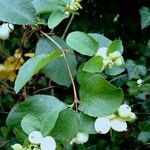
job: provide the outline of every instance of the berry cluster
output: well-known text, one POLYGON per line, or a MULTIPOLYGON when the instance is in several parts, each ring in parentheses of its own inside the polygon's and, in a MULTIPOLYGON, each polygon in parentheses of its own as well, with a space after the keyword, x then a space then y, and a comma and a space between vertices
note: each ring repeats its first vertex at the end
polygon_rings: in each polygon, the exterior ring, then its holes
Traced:
POLYGON ((10 31, 11 33, 14 29, 14 26, 12 24, 8 23, 3 23, 0 27, 0 39, 5 40, 9 38, 10 31))
POLYGON ((81 0, 71 0, 71 2, 66 5, 65 10, 65 14, 68 15, 71 13, 77 13, 78 10, 83 8, 82 7, 80 4, 81 0))
POLYGON ((12 145, 13 150, 55 150, 56 148, 56 143, 54 139, 55 138, 53 138, 50 136, 43 137, 43 135, 38 131, 34 131, 30 133, 28 137, 29 142, 32 144, 28 145, 30 146, 25 148, 21 145, 20 144, 16 144, 12 145))
POLYGON ((96 56, 101 56, 103 59, 103 70, 107 67, 112 68, 110 67, 117 66, 123 65, 124 61, 122 56, 120 52, 118 51, 114 51, 114 52, 109 54, 108 56, 107 53, 108 48, 106 47, 102 47, 99 49, 98 50, 96 54, 96 56))
POLYGON ((118 110, 117 114, 113 114, 109 116, 105 117, 100 117, 96 119, 95 124, 95 129, 98 133, 102 134, 106 134, 111 128, 116 131, 121 132, 126 131, 127 129, 127 125, 126 121, 131 121, 135 119, 136 117, 134 113, 132 112, 131 111, 131 107, 126 104, 124 104, 120 106, 118 110))

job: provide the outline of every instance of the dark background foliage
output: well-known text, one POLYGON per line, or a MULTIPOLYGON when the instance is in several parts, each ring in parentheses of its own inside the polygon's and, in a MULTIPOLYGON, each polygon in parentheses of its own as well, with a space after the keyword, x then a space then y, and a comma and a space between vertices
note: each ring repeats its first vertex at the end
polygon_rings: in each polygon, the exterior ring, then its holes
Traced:
MULTIPOLYGON (((116 39, 120 39, 123 41, 124 49, 124 55, 125 60, 130 59, 134 60, 137 64, 145 65, 148 71, 150 70, 150 60, 149 62, 150 54, 150 47, 147 46, 150 39, 150 26, 142 30, 141 27, 141 17, 139 11, 142 6, 150 7, 150 0, 83 0, 82 4, 83 8, 80 12, 80 15, 75 17, 69 30, 69 32, 77 30, 83 31, 88 33, 91 32, 95 32, 103 34, 112 40, 116 39), (115 23, 114 18, 117 16, 119 16, 117 21, 115 23)), ((112 131, 109 135, 91 135, 88 143, 84 145, 75 146, 74 149, 81 150, 99 150, 103 149, 108 150, 133 150, 150 149, 150 92, 142 95, 130 95, 126 83, 127 79, 125 78, 112 84, 121 85, 125 94, 125 101, 129 103, 136 114, 138 118, 135 122, 129 124, 128 131, 124 133, 117 133, 112 131), (142 133, 146 131, 146 134, 142 133), (122 85, 122 81, 124 84, 122 85)), ((5 121, 7 116, 7 112, 9 112, 12 106, 22 99, 18 96, 6 92, 2 92, 0 98, 0 126, 2 127, 6 126, 5 121), (2 111, 5 109, 6 113, 2 111)), ((9 149, 6 147, 2 147, 11 141, 16 141, 11 132, 7 133, 4 128, 1 128, 0 143, 0 149, 9 149)), ((55 30, 57 30, 56 34, 62 34, 66 26, 67 20, 66 20, 55 30)), ((36 84, 40 87, 42 82, 42 87, 46 82, 41 80, 36 84)), ((57 93, 68 92, 66 89, 59 89, 57 93)), ((11 49, 17 47, 17 44, 13 44, 11 49)), ((7 84, 11 87, 13 87, 13 84, 8 82, 7 84)), ((149 71, 148 73, 144 78, 149 77, 149 71)), ((64 98, 64 95, 59 96, 64 98)), ((51 93, 54 91, 50 91, 51 93)), ((35 43, 32 44, 35 45, 35 43)))

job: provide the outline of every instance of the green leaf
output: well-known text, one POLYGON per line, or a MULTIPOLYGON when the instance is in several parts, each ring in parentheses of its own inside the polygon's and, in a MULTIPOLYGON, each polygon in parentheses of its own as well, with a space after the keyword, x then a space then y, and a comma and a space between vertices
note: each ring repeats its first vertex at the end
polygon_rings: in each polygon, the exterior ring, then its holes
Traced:
POLYGON ((141 28, 143 29, 149 26, 150 24, 150 9, 147 7, 143 7, 140 9, 141 21, 141 28))
POLYGON ((40 131, 44 137, 45 136, 48 135, 51 130, 53 129, 58 117, 58 113, 60 112, 55 112, 49 113, 51 112, 45 112, 47 113, 43 113, 38 115, 32 114, 28 114, 24 117, 23 118, 21 122, 21 126, 24 132, 26 132, 28 134, 32 132, 33 131, 40 131))
POLYGON ((15 82, 15 86, 14 88, 17 94, 21 89, 25 84, 26 84, 28 80, 30 80, 33 75, 35 74, 47 64, 51 61, 52 61, 57 58, 61 55, 61 52, 59 51, 56 51, 52 52, 52 53, 48 55, 44 54, 34 57, 28 60, 20 69, 17 77, 15 82))
POLYGON ((96 132, 94 127, 95 119, 95 118, 89 116, 81 112, 78 114, 78 120, 79 128, 79 132, 84 132, 90 134, 95 134, 98 132, 96 132))
POLYGON ((94 39, 98 42, 96 43, 99 43, 99 48, 104 47, 108 47, 111 43, 112 41, 107 38, 104 36, 100 34, 94 33, 89 33, 91 34, 87 34, 89 35, 94 39))
POLYGON ((103 69, 103 58, 100 56, 95 56, 92 58, 87 62, 85 64, 83 68, 84 71, 92 73, 99 72, 101 72, 103 69))
POLYGON ((49 17, 48 22, 48 27, 51 29, 55 28, 55 27, 61 23, 65 18, 70 17, 63 12, 64 11, 56 10, 58 11, 54 11, 49 17))
POLYGON ((137 65, 133 62, 135 61, 129 60, 127 60, 126 64, 126 68, 128 72, 128 75, 130 80, 134 78, 134 79, 138 79, 141 77, 139 76, 143 76, 146 75, 147 71, 145 66, 141 65, 137 65))
POLYGON ((9 22, 15 24, 22 24, 29 25, 27 24, 32 25, 33 23, 33 25, 37 23, 37 20, 36 11, 31 1, 29 0, 13 0, 13 3, 12 0, 0 0, 0 20, 5 22, 9 22))
POLYGON ((108 75, 112 76, 117 75, 121 73, 125 70, 125 65, 120 65, 122 66, 116 66, 109 68, 108 66, 105 70, 105 73, 108 75))
POLYGON ((77 31, 71 33, 67 36, 66 41, 68 45, 69 46, 78 52, 84 55, 91 56, 93 56, 97 51, 99 46, 98 44, 92 37, 85 33, 77 31))
POLYGON ((146 92, 150 92, 150 84, 146 83, 144 83, 140 86, 138 86, 137 82, 133 81, 129 81, 127 84, 129 87, 129 91, 131 95, 138 95, 139 93, 146 92))
POLYGON ((75 137, 78 132, 78 126, 77 117, 77 113, 74 111, 70 109, 65 109, 67 110, 64 110, 61 112, 60 113, 57 121, 54 128, 51 133, 54 138, 62 142, 68 141, 69 142, 75 137))
POLYGON ((116 51, 120 51, 118 52, 123 53, 123 48, 122 41, 118 40, 114 40, 109 46, 107 51, 107 55, 110 55, 108 54, 112 53, 116 51))
POLYGON ((119 89, 112 85, 104 79, 104 77, 99 74, 95 74, 87 73, 83 71, 79 70, 78 75, 77 73, 77 78, 80 85, 80 104, 79 109, 89 116, 97 117, 101 117, 109 115, 115 112, 119 107, 123 99, 123 94, 121 89, 119 89))
POLYGON ((134 81, 130 81, 126 84, 129 86, 129 90, 128 88, 130 94, 132 95, 136 95, 140 92, 140 88, 139 88, 137 83, 134 81))
MULTIPOLYGON (((52 80, 58 84, 63 85, 69 87, 71 83, 71 82, 66 65, 63 57, 61 57, 51 62, 47 65, 44 67, 43 72, 45 73, 46 77, 50 78, 52 80)), ((76 73, 76 70, 77 64, 75 56, 73 52, 61 38, 55 36, 51 37, 57 42, 67 51, 66 56, 67 54, 67 58, 73 77, 74 77, 76 73)), ((40 38, 38 42, 36 48, 36 53, 37 55, 42 54, 48 54, 57 49, 56 45, 55 45, 50 41, 46 38, 40 38)))
POLYGON ((33 0, 32 2, 36 10, 37 14, 48 13, 52 12, 56 10, 62 10, 63 11, 65 7, 66 4, 61 0, 33 0))
POLYGON ((29 129, 27 129, 27 123, 23 128, 27 133, 33 129, 31 120, 35 120, 37 122, 33 123, 33 125, 37 125, 33 128, 39 129, 45 134, 47 134, 53 127, 56 121, 60 111, 64 110, 66 107, 66 105, 62 102, 60 101, 56 98, 52 96, 44 95, 36 95, 29 97, 27 100, 15 106, 10 112, 7 119, 7 124, 9 128, 14 128, 19 127, 23 118, 23 122, 28 122, 29 129), (32 117, 28 115, 29 114, 33 115, 32 117), (29 120, 24 120, 27 119, 29 120), (36 116, 36 120, 35 118, 36 116), (27 115, 29 116, 26 116, 27 115))
POLYGON ((138 140, 144 142, 148 142, 150 139, 150 132, 142 132, 144 131, 140 132, 140 134, 138 136, 138 140))

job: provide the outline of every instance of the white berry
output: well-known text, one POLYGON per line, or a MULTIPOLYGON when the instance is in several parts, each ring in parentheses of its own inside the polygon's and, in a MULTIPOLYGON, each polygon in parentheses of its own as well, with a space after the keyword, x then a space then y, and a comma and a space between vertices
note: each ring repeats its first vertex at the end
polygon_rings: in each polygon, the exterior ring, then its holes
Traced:
POLYGON ((56 143, 54 139, 55 138, 50 137, 52 136, 48 136, 44 138, 43 138, 40 145, 40 149, 43 150, 55 150, 56 148, 56 143))
POLYGON ((34 131, 30 133, 28 137, 28 138, 30 142, 30 143, 35 144, 40 144, 43 138, 42 134, 38 131, 34 131))
POLYGON ((105 133, 109 132, 110 128, 110 123, 109 119, 105 118, 102 118, 100 117, 96 119, 94 126, 96 131, 101 134, 107 134, 105 133))
POLYGON ((100 47, 102 48, 99 48, 96 54, 96 56, 100 56, 104 58, 105 60, 107 57, 107 49, 109 48, 105 47, 100 47))
POLYGON ((15 144, 10 147, 14 150, 23 150, 23 149, 22 145, 18 144, 15 144))
POLYGON ((0 39, 5 40, 9 38, 9 31, 7 29, 0 27, 0 39))
POLYGON ((82 144, 87 142, 89 138, 89 134, 80 132, 76 135, 76 137, 74 141, 76 144, 82 144))
POLYGON ((110 125, 113 130, 120 132, 127 131, 127 123, 123 120, 119 118, 115 118, 115 119, 110 120, 110 125))
POLYGON ((9 23, 3 23, 1 27, 4 28, 10 32, 14 30, 14 25, 9 23))
POLYGON ((141 85, 144 81, 142 79, 138 79, 137 82, 138 85, 141 85))
POLYGON ((131 113, 131 109, 130 106, 126 105, 128 104, 124 104, 120 106, 118 110, 118 112, 119 116, 123 118, 127 118, 130 114, 131 113))

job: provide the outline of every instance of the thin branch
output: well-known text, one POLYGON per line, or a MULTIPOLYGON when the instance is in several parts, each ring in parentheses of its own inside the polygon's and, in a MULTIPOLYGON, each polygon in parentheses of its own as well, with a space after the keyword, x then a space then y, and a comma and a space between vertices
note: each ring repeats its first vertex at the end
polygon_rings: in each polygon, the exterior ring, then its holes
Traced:
POLYGON ((36 90, 38 91, 33 92, 33 94, 39 93, 39 92, 43 91, 54 88, 59 87, 57 86, 50 86, 42 89, 36 90))
POLYGON ((65 62, 69 75, 70 79, 72 83, 73 88, 74 98, 73 104, 77 105, 76 104, 80 101, 78 101, 76 87, 74 82, 73 75, 72 75, 70 67, 66 56, 65 50, 53 39, 45 33, 42 31, 40 32, 46 37, 60 49, 64 58, 65 62))
POLYGON ((74 14, 73 14, 70 19, 66 28, 62 36, 62 38, 63 40, 72 22, 74 18, 74 14))
POLYGON ((129 75, 127 74, 123 74, 125 75, 121 75, 115 78, 114 78, 108 82, 110 82, 110 83, 119 79, 125 77, 129 75))
POLYGON ((11 141, 4 141, 1 145, 0 143, 0 148, 4 147, 4 146, 10 142, 11 141))

